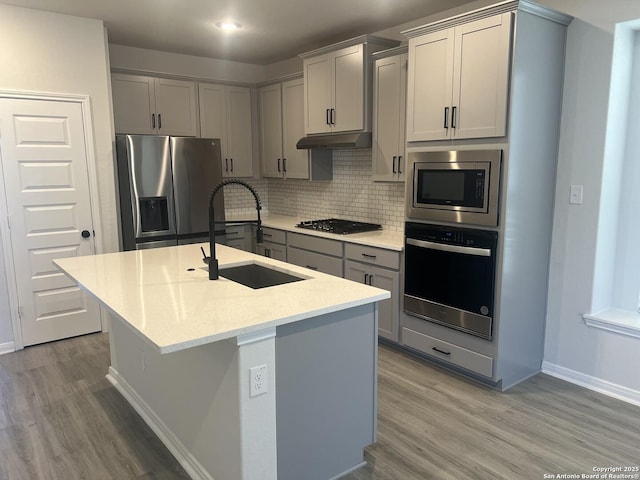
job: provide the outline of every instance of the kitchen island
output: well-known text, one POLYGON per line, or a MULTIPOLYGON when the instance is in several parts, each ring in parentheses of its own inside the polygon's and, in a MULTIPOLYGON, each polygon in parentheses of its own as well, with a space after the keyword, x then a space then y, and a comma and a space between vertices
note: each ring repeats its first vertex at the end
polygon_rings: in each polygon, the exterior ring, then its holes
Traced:
POLYGON ((110 331, 111 365, 107 377, 149 425, 194 479, 326 479, 339 477, 363 465, 363 448, 376 440, 376 420, 377 302, 390 297, 387 291, 222 246, 216 246, 221 278, 211 282, 201 260, 200 245, 181 246, 56 260, 56 264, 113 314, 110 331), (226 268, 253 263, 303 279, 256 290, 224 278, 226 268))

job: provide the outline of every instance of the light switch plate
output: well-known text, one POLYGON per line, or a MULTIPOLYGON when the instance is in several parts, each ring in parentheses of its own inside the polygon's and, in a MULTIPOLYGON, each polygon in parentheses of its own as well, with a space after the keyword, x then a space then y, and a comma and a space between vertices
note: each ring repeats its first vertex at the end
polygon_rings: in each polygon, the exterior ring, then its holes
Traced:
POLYGON ((582 204, 583 200, 583 186, 581 185, 571 185, 570 192, 570 204, 582 204))

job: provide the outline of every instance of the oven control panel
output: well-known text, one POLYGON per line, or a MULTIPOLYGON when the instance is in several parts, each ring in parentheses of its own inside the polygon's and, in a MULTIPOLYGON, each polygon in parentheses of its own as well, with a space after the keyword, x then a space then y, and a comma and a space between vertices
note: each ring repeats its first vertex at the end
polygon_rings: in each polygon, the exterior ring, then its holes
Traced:
POLYGON ((412 222, 405 223, 405 238, 411 238, 439 243, 463 246, 495 249, 497 242, 497 232, 492 231, 435 225, 412 222))

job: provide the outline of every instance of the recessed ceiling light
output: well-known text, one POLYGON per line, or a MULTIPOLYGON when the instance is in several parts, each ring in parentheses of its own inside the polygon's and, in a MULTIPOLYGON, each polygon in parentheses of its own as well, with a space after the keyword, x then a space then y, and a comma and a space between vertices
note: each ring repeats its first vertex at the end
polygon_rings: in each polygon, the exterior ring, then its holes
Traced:
POLYGON ((227 21, 223 22, 219 22, 215 25, 224 30, 230 31, 235 30, 241 28, 241 25, 235 22, 232 22, 227 21))

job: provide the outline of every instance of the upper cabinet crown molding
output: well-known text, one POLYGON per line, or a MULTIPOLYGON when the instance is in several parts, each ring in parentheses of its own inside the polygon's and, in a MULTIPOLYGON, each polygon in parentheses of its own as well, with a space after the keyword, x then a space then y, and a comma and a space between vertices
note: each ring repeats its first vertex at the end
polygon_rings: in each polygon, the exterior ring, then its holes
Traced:
POLYGON ((397 46, 399 42, 398 41, 371 35, 360 35, 362 36, 355 37, 336 43, 310 51, 299 54, 299 57, 304 59, 321 55, 352 46, 359 45, 374 44, 382 48, 389 48, 397 46))
POLYGON ((392 48, 387 49, 378 51, 371 54, 371 56, 374 61, 377 60, 408 53, 408 44, 405 43, 392 48))
POLYGON ((478 9, 421 26, 406 30, 400 33, 407 38, 412 38, 436 31, 457 26, 468 22, 493 16, 498 14, 512 12, 518 10, 525 11, 533 14, 564 25, 568 25, 572 21, 573 17, 547 8, 527 0, 509 0, 487 7, 478 9))

